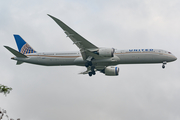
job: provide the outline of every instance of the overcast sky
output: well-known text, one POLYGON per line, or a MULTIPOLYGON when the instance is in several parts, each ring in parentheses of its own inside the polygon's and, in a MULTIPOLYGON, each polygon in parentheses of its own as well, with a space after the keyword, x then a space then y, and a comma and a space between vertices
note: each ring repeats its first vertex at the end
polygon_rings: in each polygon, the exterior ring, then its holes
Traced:
POLYGON ((0 107, 7 110, 8 115, 13 119, 21 118, 21 120, 180 120, 180 61, 179 63, 180 56, 180 0, 91 0, 87 1, 81 0, 33 0, 29 1, 21 0, 3 0, 0 5, 0 57, 0 83, 13 88, 13 91, 6 97, 0 93, 0 107), (153 48, 166 50, 172 52, 179 60, 167 64, 165 69, 162 69, 162 64, 125 65, 118 65, 120 72, 119 76, 115 77, 110 77, 98 72, 95 76, 90 77, 87 75, 79 75, 78 73, 86 70, 85 67, 71 66, 61 66, 51 67, 41 66, 23 63, 24 64, 16 66, 16 61, 9 59, 14 56, 2 46, 7 45, 13 48, 18 49, 12 34, 20 34, 37 52, 53 52, 74 51, 79 50, 72 42, 69 38, 67 38, 63 31, 47 14, 53 15, 61 20, 68 25, 85 38, 97 46, 102 47, 111 47, 119 49, 153 48))

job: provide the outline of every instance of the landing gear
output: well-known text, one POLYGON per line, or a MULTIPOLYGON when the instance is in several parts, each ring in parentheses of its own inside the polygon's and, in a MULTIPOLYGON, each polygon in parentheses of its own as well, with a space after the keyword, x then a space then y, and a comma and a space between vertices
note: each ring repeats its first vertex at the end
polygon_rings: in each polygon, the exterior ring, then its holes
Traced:
POLYGON ((87 61, 85 64, 86 67, 92 66, 92 62, 91 61, 87 61))
POLYGON ((90 77, 93 75, 97 74, 95 73, 97 72, 93 71, 88 73, 90 77))
POLYGON ((88 73, 90 77, 91 77, 91 76, 96 74, 95 69, 95 68, 96 67, 92 66, 91 65, 90 72, 88 73))
POLYGON ((168 64, 165 62, 167 61, 163 62, 162 68, 164 69, 166 64, 168 64))
POLYGON ((89 56, 86 60, 85 66, 87 67, 92 66, 92 63, 93 57, 89 56))
POLYGON ((91 76, 96 74, 95 69, 95 68, 92 63, 93 57, 89 56, 86 60, 85 65, 89 71, 89 73, 88 73, 90 77, 91 77, 91 76))
POLYGON ((90 72, 88 73, 90 77, 92 76, 92 72, 90 72))
POLYGON ((165 65, 162 65, 163 70, 165 67, 165 65))
POLYGON ((95 75, 97 73, 94 71, 92 71, 92 74, 95 75))

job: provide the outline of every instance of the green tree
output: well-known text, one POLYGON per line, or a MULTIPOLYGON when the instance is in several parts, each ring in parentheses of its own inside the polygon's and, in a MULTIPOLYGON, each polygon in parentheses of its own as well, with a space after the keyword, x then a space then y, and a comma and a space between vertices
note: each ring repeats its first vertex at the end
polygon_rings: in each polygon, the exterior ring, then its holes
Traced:
POLYGON ((4 95, 5 95, 9 94, 12 89, 13 88, 10 88, 6 86, 0 84, 0 93, 4 93, 4 95))

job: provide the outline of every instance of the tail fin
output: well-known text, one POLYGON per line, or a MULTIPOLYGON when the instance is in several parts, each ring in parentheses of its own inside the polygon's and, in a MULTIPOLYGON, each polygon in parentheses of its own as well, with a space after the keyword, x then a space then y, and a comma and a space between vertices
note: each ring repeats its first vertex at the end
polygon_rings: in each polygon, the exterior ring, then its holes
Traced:
POLYGON ((14 35, 14 39, 15 37, 16 42, 19 52, 23 54, 36 53, 36 51, 25 41, 18 35, 14 35))

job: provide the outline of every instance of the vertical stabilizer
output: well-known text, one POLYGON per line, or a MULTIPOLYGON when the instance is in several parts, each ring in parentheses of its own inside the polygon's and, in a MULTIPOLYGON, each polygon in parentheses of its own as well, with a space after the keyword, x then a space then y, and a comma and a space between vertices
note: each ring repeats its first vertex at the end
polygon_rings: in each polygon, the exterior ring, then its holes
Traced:
POLYGON ((36 53, 36 51, 25 41, 18 35, 14 35, 14 39, 15 37, 16 42, 19 52, 23 54, 36 53))

